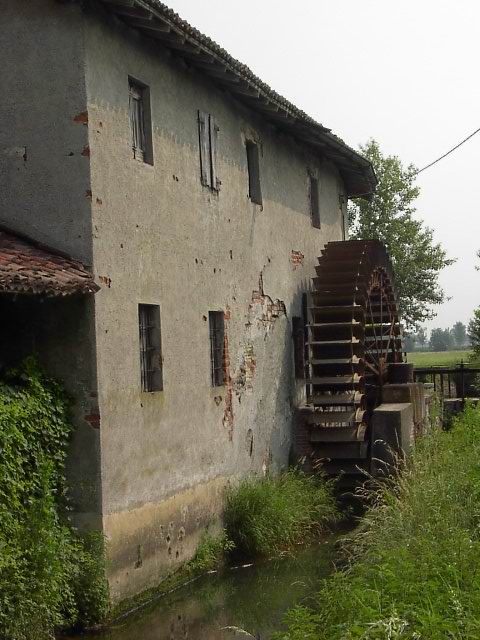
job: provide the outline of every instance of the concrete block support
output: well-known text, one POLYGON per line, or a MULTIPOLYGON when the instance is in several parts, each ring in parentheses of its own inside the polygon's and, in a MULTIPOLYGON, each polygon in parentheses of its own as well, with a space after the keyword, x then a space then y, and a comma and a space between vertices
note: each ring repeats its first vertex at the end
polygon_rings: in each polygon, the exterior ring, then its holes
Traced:
POLYGON ((389 384, 384 386, 383 391, 383 399, 384 403, 411 403, 413 406, 414 438, 425 432, 427 425, 425 390, 423 383, 412 383, 403 384, 389 384))
POLYGON ((372 425, 373 430, 372 461, 372 474, 375 476, 388 475, 393 469, 396 454, 408 455, 413 441, 414 421, 414 411, 412 403, 384 403, 374 411, 372 425))

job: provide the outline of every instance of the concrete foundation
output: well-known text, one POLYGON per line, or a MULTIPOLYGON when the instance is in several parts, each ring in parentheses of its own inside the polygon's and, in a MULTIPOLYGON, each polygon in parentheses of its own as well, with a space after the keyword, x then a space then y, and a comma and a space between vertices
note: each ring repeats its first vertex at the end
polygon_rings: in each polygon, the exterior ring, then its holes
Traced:
POLYGON ((383 387, 383 402, 388 404, 407 403, 411 403, 413 407, 414 435, 416 437, 424 432, 427 428, 427 417, 424 384, 411 382, 403 384, 388 384, 383 387))
POLYGON ((398 456, 406 456, 410 451, 414 437, 414 409, 412 403, 386 403, 379 406, 373 413, 372 428, 372 473, 375 477, 389 474, 394 470, 398 456))

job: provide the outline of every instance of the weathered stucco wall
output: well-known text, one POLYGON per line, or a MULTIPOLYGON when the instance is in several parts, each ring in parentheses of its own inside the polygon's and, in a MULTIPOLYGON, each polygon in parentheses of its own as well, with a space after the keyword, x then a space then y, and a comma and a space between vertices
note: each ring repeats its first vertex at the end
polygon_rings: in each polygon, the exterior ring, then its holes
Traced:
POLYGON ((149 43, 114 19, 90 14, 86 19, 87 83, 94 236, 93 263, 104 288, 95 296, 103 489, 104 527, 110 542, 113 597, 122 597, 157 582, 160 574, 191 556, 203 527, 219 517, 222 487, 234 477, 284 467, 288 461, 292 397, 294 390, 291 330, 291 315, 301 315, 301 294, 314 274, 314 265, 325 241, 342 238, 339 193, 344 190, 335 168, 317 158, 166 53, 155 41, 149 43), (140 391, 138 303, 160 304, 165 390, 148 394, 140 391), (132 159, 128 108, 128 76, 151 87, 154 166, 132 159), (220 126, 218 171, 222 184, 218 195, 200 184, 197 109, 213 114, 220 126), (224 310, 229 360, 229 382, 223 387, 211 388, 208 310, 224 310), (262 142, 261 176, 264 208, 249 202, 245 139, 253 135, 262 142), (316 171, 320 179, 321 231, 312 227, 309 214, 308 169, 316 171))
POLYGON ((76 398, 75 417, 77 428, 69 464, 79 523, 97 527, 100 517, 109 541, 111 591, 115 600, 157 583, 162 575, 191 557, 205 527, 218 527, 225 485, 244 475, 283 468, 288 461, 292 407, 302 394, 302 384, 294 381, 291 330, 292 317, 301 315, 301 293, 307 288, 323 244, 343 237, 339 197, 345 190, 335 166, 319 159, 176 59, 153 41, 149 42, 100 10, 52 0, 0 0, 3 25, 0 46, 6 57, 0 69, 0 82, 8 88, 0 107, 0 220, 91 265, 102 289, 93 300, 55 301, 41 309, 35 334, 40 351, 50 370, 64 379, 76 398), (140 391, 138 303, 160 304, 165 390, 147 394, 140 391), (128 104, 128 76, 151 87, 154 166, 132 159, 128 104), (214 115, 219 127, 218 175, 222 182, 218 195, 201 185, 197 120, 198 109, 214 115), (208 311, 224 311, 227 349, 227 385, 211 387, 208 311), (260 162, 263 208, 249 201, 245 140, 253 137, 262 144, 260 162), (321 229, 312 228, 309 210, 308 171, 319 176, 321 229))
POLYGON ((88 131, 85 125, 86 99, 84 65, 84 34, 81 7, 74 3, 62 4, 53 0, 0 0, 1 29, 0 34, 0 85, 2 92, 0 103, 0 220, 10 226, 89 264, 91 260, 91 248, 90 183, 89 163, 85 151, 88 144, 88 131))
MULTIPOLYGON (((0 34, 0 85, 3 89, 0 104, 0 223, 90 264, 92 259, 92 235, 90 187, 90 165, 88 155, 88 137, 85 77, 84 18, 80 5, 49 0, 0 0, 1 29, 0 34)), ((97 409, 94 309, 93 299, 73 298, 54 300, 20 296, 3 300, 2 307, 7 339, 16 346, 15 359, 36 351, 49 372, 63 380, 74 399, 73 416, 76 426, 69 462, 69 479, 78 526, 101 527, 100 438, 94 422, 97 409)), ((7 345, 1 344, 0 362, 9 357, 7 345)))

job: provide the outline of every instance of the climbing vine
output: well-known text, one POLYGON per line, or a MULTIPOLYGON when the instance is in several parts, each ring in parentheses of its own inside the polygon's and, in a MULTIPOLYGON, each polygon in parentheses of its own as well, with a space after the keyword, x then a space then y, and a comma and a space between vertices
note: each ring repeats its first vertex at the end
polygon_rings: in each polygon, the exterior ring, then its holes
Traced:
POLYGON ((105 576, 103 538, 98 532, 82 536, 72 528, 68 518, 68 496, 65 475, 65 460, 71 428, 68 418, 70 402, 61 386, 41 372, 34 358, 28 358, 19 369, 8 372, 0 382, 0 637, 10 640, 42 640, 52 637, 55 628, 93 624, 107 613, 108 591, 105 576))

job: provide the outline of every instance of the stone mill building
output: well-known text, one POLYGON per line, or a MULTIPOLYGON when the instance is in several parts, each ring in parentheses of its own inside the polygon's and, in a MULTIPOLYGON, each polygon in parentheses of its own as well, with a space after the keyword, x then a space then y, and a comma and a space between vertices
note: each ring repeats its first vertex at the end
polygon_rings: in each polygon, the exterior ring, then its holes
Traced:
POLYGON ((9 330, 2 339, 1 365, 36 350, 47 370, 62 379, 73 396, 75 428, 68 469, 77 526, 101 529, 108 539, 109 577, 114 600, 129 596, 157 583, 161 577, 191 557, 205 528, 218 526, 225 486, 238 478, 288 465, 293 414, 304 394, 302 349, 306 291, 325 242, 345 239, 347 198, 372 193, 376 181, 371 165, 330 131, 281 97, 247 68, 157 0, 0 0, 2 19, 0 81, 4 90, 0 106, 0 273, 5 270, 0 305, 9 330))

